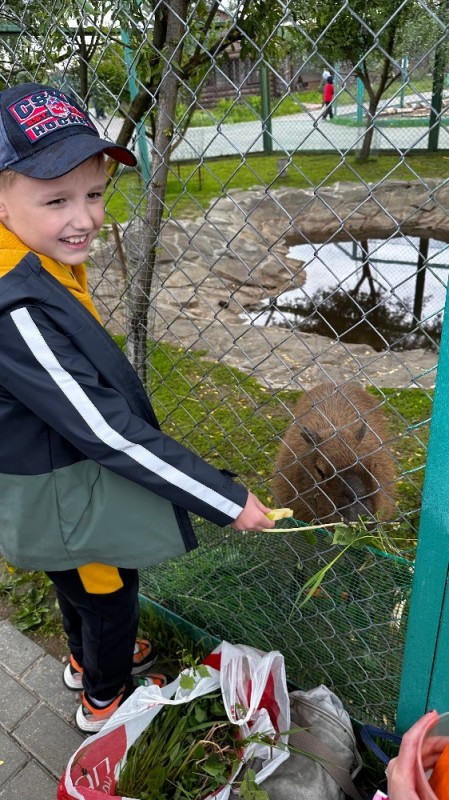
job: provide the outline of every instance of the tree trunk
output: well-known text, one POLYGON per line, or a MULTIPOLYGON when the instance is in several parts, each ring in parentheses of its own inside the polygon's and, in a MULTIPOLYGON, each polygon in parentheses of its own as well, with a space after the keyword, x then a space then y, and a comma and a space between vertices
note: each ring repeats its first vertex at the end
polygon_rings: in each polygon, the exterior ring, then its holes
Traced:
POLYGON ((151 107, 153 100, 151 92, 145 88, 141 88, 136 96, 132 101, 126 115, 119 133, 116 139, 116 143, 124 146, 128 146, 134 132, 136 125, 151 107))
POLYGON ((369 97, 369 101, 368 116, 366 130, 358 160, 361 162, 366 162, 370 155, 374 131, 373 122, 381 99, 385 90, 396 78, 400 77, 400 72, 397 75, 391 74, 392 68, 392 64, 394 64, 393 54, 397 33, 399 29, 399 20, 400 16, 396 16, 388 27, 388 38, 385 46, 383 64, 380 73, 377 89, 375 92, 368 71, 364 62, 357 68, 356 73, 363 82, 369 97))
POLYGON ((359 162, 366 162, 369 158, 371 150, 374 132, 373 122, 378 106, 378 102, 377 98, 369 102, 368 119, 362 145, 358 158, 359 162))
MULTIPOLYGON (((164 50, 165 64, 158 95, 158 111, 152 155, 152 164, 145 219, 139 239, 137 248, 133 245, 131 249, 137 256, 130 280, 128 296, 130 309, 129 318, 130 325, 127 343, 127 356, 141 378, 143 385, 147 386, 147 368, 146 349, 149 312, 159 236, 163 211, 169 162, 170 147, 173 135, 179 79, 174 67, 182 61, 182 45, 189 0, 172 0, 168 12, 166 46, 164 50)), ((133 236, 133 225, 129 229, 129 234, 133 236)))

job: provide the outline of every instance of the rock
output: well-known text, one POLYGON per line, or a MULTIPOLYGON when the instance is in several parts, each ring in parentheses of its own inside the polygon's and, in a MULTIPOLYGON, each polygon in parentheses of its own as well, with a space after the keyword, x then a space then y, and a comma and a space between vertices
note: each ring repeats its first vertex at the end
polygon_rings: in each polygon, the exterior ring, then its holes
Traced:
POLYGON ((348 241, 404 235, 438 238, 442 241, 449 242, 449 186, 435 179, 427 179, 424 185, 421 181, 389 181, 378 186, 374 184, 364 187, 346 182, 307 193, 309 203, 304 203, 304 191, 297 190, 299 205, 291 227, 285 235, 285 242, 290 246, 307 241, 321 243, 331 238, 335 241, 348 241))
MULTIPOLYGON (((364 187, 347 182, 311 191, 286 188, 271 190, 269 195, 260 187, 230 194, 213 202, 205 215, 195 220, 164 221, 156 269, 151 290, 151 334, 158 340, 206 351, 208 358, 216 359, 247 372, 271 389, 286 388, 307 388, 328 377, 339 382, 350 377, 382 387, 422 386, 428 388, 434 385, 438 354, 425 350, 377 352, 368 346, 344 344, 338 340, 285 328, 250 325, 245 322, 244 312, 258 307, 260 302, 302 284, 305 278, 302 262, 288 256, 289 246, 302 242, 349 241, 400 235, 429 236, 449 242, 449 189, 437 181, 428 180, 424 186, 422 182, 391 181, 379 186, 364 187)), ((113 334, 126 332, 126 284, 116 246, 110 232, 106 241, 97 240, 89 273, 89 281, 104 322, 113 334)), ((134 259, 139 251, 134 241, 130 242, 134 259)), ((131 224, 128 228, 128 236, 137 228, 131 224)))

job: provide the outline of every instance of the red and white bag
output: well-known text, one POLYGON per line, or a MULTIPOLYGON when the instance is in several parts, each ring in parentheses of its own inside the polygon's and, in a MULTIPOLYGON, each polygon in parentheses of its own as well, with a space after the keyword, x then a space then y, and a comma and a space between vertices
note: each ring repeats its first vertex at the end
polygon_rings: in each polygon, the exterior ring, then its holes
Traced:
MULTIPOLYGON (((212 692, 221 686, 223 702, 230 720, 241 727, 243 738, 258 732, 274 736, 280 734, 279 741, 287 745, 290 725, 290 711, 283 656, 277 651, 264 653, 251 647, 222 642, 205 661, 211 675, 204 678, 196 676, 195 688, 187 690, 180 687, 178 678, 162 689, 156 686, 140 687, 119 708, 99 733, 86 740, 71 758, 58 787, 57 800, 101 800, 106 795, 115 797, 114 791, 129 748, 148 726, 164 705, 186 703, 195 698, 212 692), (242 707, 247 712, 242 717, 242 707)), ((253 755, 263 761, 256 781, 261 784, 288 756, 288 750, 275 748, 263 744, 251 743, 243 752, 242 765, 253 755)), ((238 773, 238 769, 228 783, 212 796, 214 800, 228 800, 231 790, 231 785, 238 773)), ((141 800, 122 796, 121 800, 141 800)), ((193 674, 190 669, 183 674, 193 674)), ((213 800, 211 796, 204 800, 213 800)))

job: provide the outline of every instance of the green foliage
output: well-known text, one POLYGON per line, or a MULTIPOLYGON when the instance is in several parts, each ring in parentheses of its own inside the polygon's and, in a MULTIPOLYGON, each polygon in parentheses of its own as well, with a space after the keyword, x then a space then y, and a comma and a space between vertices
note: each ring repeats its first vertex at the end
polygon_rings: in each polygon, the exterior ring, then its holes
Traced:
POLYGON ((16 609, 12 619, 16 627, 23 632, 38 629, 42 632, 52 633, 59 628, 59 615, 56 604, 54 588, 50 578, 43 572, 24 571, 0 561, 0 569, 2 577, 0 583, 0 595, 6 596, 16 609))
POLYGON ((392 436, 391 449, 399 464, 402 472, 397 482, 397 489, 400 507, 403 513, 410 515, 411 522, 415 516, 415 524, 417 528, 421 499, 421 491, 424 475, 433 398, 433 391, 413 390, 384 389, 380 392, 371 387, 370 391, 386 398, 385 409, 389 418, 389 424, 392 436))
MULTIPOLYGON (((67 84, 66 71, 61 69, 61 64, 71 57, 75 59, 77 69, 73 71, 69 83, 86 97, 88 93, 87 67, 103 43, 104 36, 102 32, 109 27, 108 19, 116 4, 111 0, 99 0, 94 4, 85 3, 81 4, 76 0, 53 0, 50 8, 46 8, 41 0, 29 0, 25 3, 20 0, 10 0, 2 5, 2 19, 7 19, 16 29, 19 35, 11 40, 11 49, 14 53, 15 72, 20 68, 20 80, 35 79, 62 85, 67 84), (44 50, 45 58, 41 57, 44 50)), ((12 60, 10 51, 8 60, 12 60)))
MULTIPOLYGON (((239 728, 228 719, 220 691, 216 691, 185 703, 162 708, 128 752, 125 765, 119 777, 116 793, 150 800, 175 800, 179 798, 189 798, 199 800, 216 791, 226 783, 239 764, 241 748, 244 744, 239 735, 239 728)), ((243 792, 240 796, 246 800, 268 800, 266 793, 255 784, 253 772, 245 776, 243 792)), ((192 670, 190 677, 194 685, 200 675, 196 670, 192 670)), ((201 669, 209 674, 206 667, 201 669)))
MULTIPOLYGON (((402 33, 406 27, 412 12, 412 3, 399 6, 396 0, 382 0, 382 2, 368 3, 363 0, 355 0, 338 10, 332 0, 318 0, 314 5, 314 15, 306 15, 304 25, 313 42, 320 41, 320 53, 332 63, 339 61, 348 62, 357 68, 363 61, 372 66, 385 58, 385 54, 402 56, 402 33), (395 50, 400 46, 399 52, 395 50)), ((394 63, 391 63, 391 71, 395 69, 394 63)))
POLYGON ((130 99, 128 81, 128 76, 124 58, 124 49, 114 42, 108 42, 108 44, 102 48, 101 54, 97 54, 92 66, 96 76, 96 81, 91 87, 91 97, 95 98, 102 102, 105 110, 111 105, 114 112, 116 108, 116 102, 112 102, 111 94, 115 98, 120 98, 121 103, 129 103, 130 99))
MULTIPOLYGON (((285 25, 289 18, 281 3, 273 3, 266 0, 252 0, 250 4, 242 4, 244 11, 237 15, 236 23, 243 32, 241 39, 241 56, 243 60, 249 57, 256 59, 260 57, 260 53, 273 64, 278 64, 285 54, 284 48, 287 32, 285 25)), ((289 13, 294 13, 293 3, 289 13)))
POLYGON ((157 664, 157 671, 174 678, 185 668, 189 668, 199 671, 201 663, 214 648, 216 643, 211 637, 205 634, 197 641, 193 641, 191 629, 187 627, 183 628, 179 621, 175 623, 171 617, 163 618, 160 614, 156 614, 151 604, 143 603, 140 611, 139 636, 157 642, 160 655, 157 664))
POLYGON ((256 784, 256 773, 251 769, 247 769, 244 774, 239 791, 239 797, 243 800, 268 800, 268 796, 264 789, 256 784))

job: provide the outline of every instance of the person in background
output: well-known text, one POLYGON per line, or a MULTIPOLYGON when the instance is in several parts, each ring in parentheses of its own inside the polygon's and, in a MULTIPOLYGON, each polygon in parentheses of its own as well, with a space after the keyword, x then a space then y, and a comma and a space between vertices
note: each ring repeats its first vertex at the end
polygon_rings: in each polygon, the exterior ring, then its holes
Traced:
POLYGON ((333 116, 332 104, 334 97, 334 90, 333 79, 330 75, 327 79, 323 89, 323 106, 324 104, 323 120, 327 119, 328 115, 332 120, 333 116))
POLYGON ((321 88, 322 86, 323 88, 326 83, 328 78, 331 77, 331 73, 329 69, 326 67, 324 67, 321 78, 321 88))
POLYGON ((106 116, 104 108, 102 102, 97 98, 95 98, 94 101, 95 114, 97 119, 102 120, 100 119, 105 119, 106 116))

